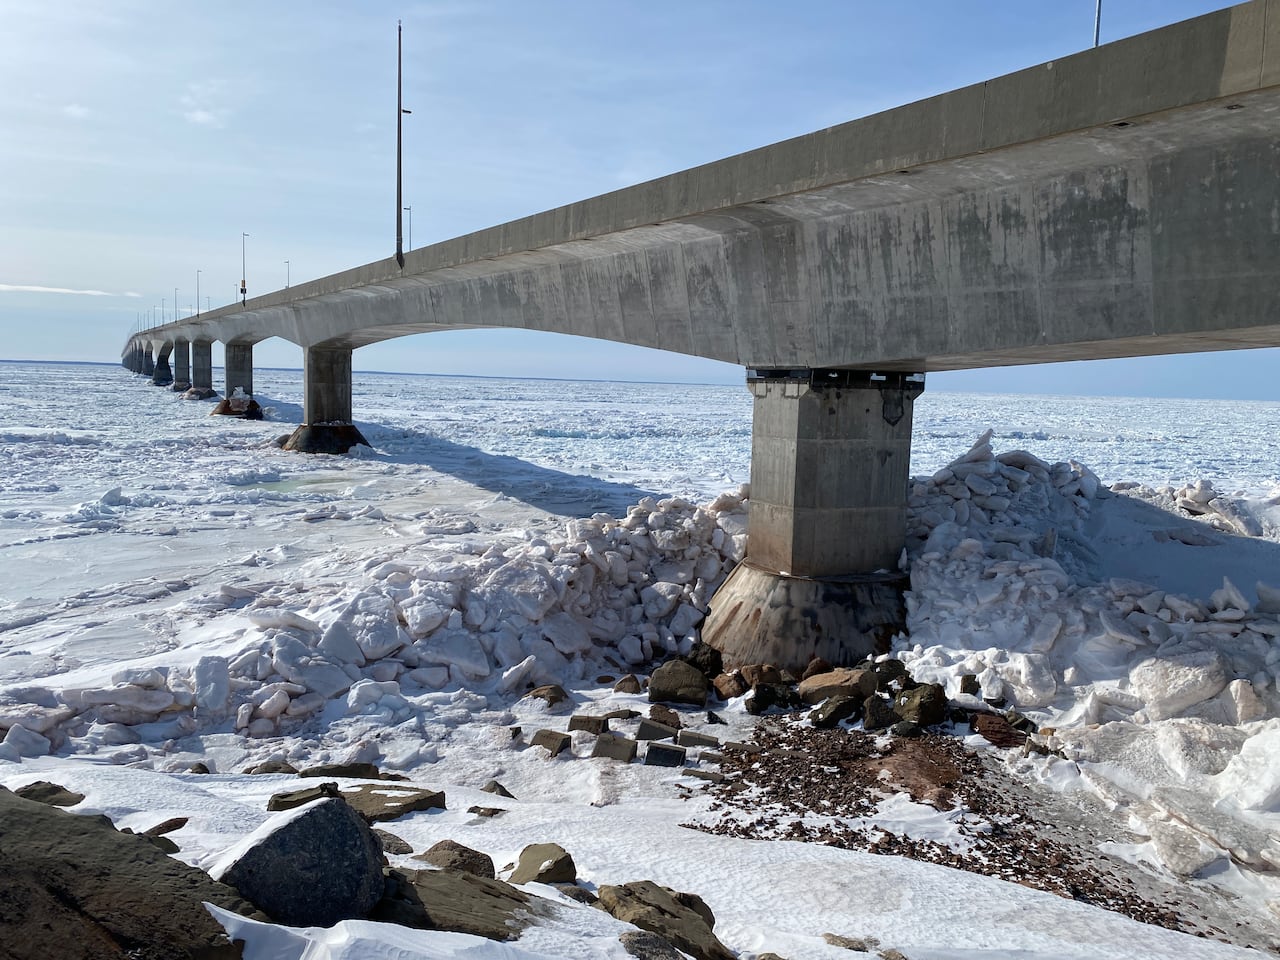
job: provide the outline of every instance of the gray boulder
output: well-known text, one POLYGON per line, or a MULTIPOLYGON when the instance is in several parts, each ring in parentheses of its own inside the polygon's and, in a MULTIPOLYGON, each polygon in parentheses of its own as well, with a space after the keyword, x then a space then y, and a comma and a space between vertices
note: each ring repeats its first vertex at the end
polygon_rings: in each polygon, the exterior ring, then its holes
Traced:
POLYGON ((342 799, 328 798, 294 816, 245 852, 216 878, 235 887, 243 896, 278 922, 293 926, 330 926, 344 919, 365 918, 384 892, 380 845, 363 818, 342 799))
POLYGON ((706 705, 709 682, 707 678, 700 670, 688 663, 680 660, 671 660, 655 669, 650 678, 648 694, 650 702, 686 703, 701 707, 706 705))
POLYGON ((624 933, 618 938, 628 954, 641 960, 683 960, 683 955, 665 938, 648 930, 638 930, 624 933))
POLYGON ((557 844, 550 843, 528 845, 522 850, 516 868, 509 878, 509 883, 520 884, 532 882, 549 883, 576 883, 576 866, 570 854, 557 844))
POLYGON ((944 689, 940 684, 926 683, 898 693, 894 699, 894 711, 902 720, 912 722, 923 728, 944 722, 948 715, 948 700, 944 689))
POLYGON ((432 865, 442 868, 452 869, 488 879, 494 879, 496 875, 494 864, 490 856, 449 839, 445 839, 438 842, 416 858, 432 865))

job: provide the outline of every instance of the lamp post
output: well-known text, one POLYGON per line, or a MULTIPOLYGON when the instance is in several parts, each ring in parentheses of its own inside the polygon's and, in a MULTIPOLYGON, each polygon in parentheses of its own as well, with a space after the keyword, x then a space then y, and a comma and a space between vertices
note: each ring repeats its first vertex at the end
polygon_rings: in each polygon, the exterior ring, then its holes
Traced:
POLYGON ((197 318, 200 314, 200 309, 199 305, 200 295, 200 280, 201 270, 197 268, 196 275, 196 290, 195 311, 197 318))
POLYGON ((286 283, 285 288, 288 289, 290 285, 290 260, 284 261, 286 268, 286 283))
POLYGON ((178 288, 175 287, 174 295, 175 310, 174 317, 175 323, 179 318, 179 311, 178 288))
POLYGON ((403 108, 402 101, 402 28, 401 21, 397 21, 397 99, 396 180, 396 250, 395 254, 398 265, 403 268, 404 264, 402 230, 402 116, 412 112, 403 108))
POLYGON ((1095 20, 1093 46, 1096 47, 1099 45, 1100 35, 1100 26, 1102 7, 1102 0, 1096 0, 1095 13, 1095 20))
POLYGON ((412 206, 410 205, 403 208, 408 214, 408 220, 407 241, 409 250, 413 250, 412 237, 412 206))
POLYGON ((161 309, 161 324, 165 323, 165 316, 166 302, 165 298, 162 298, 161 309))
POLYGON ((242 277, 239 292, 243 306, 246 301, 247 289, 245 277, 246 277, 246 269, 245 240, 250 235, 242 232, 242 277))

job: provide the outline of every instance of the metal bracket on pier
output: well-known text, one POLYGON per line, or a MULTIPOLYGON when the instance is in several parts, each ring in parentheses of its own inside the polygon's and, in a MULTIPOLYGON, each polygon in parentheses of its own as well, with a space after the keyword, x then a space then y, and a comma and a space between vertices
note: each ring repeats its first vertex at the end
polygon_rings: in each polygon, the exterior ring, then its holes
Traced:
POLYGON ((786 395, 799 397, 801 390, 823 390, 876 389, 882 393, 882 416, 886 423, 894 426, 905 416, 905 400, 914 398, 924 391, 925 373, 881 372, 852 369, 816 368, 757 368, 749 367, 745 373, 749 388, 754 384, 783 383, 786 395))

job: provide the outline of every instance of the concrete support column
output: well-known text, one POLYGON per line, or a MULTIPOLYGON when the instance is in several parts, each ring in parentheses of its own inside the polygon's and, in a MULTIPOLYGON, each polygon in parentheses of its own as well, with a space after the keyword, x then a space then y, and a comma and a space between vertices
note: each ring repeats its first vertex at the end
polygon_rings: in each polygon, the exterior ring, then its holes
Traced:
POLYGON ((190 360, 190 343, 185 339, 179 338, 175 340, 173 351, 173 383, 172 388, 174 392, 184 392, 191 387, 190 360))
POLYGON ((234 395, 238 387, 246 396, 253 397, 253 344, 227 343, 225 349, 225 375, 226 379, 224 395, 229 398, 234 395))
POLYGON ((156 357, 152 374, 152 384, 159 386, 167 386, 173 382, 173 377, 169 362, 169 358, 172 348, 172 343, 166 343, 160 350, 156 357))
POLYGON ((213 387, 211 350, 212 346, 211 340, 196 340, 191 343, 192 361, 192 389, 190 394, 193 398, 204 399, 216 396, 216 392, 213 387))
POLYGON ((720 649, 730 663, 769 662, 800 671, 814 655, 836 664, 852 664, 882 647, 902 624, 904 575, 897 568, 904 541, 913 401, 923 388, 923 376, 864 372, 858 370, 749 370, 748 384, 754 396, 750 508, 747 556, 713 598, 702 638, 720 649))
POLYGON ((145 376, 149 377, 153 375, 154 371, 154 363, 152 346, 148 343, 143 349, 140 372, 145 376))
POLYGON ((369 445, 360 432, 352 423, 352 349, 348 347, 304 347, 304 420, 285 444, 285 449, 311 453, 344 453, 356 444, 369 445))
POLYGON ((253 344, 227 343, 225 347, 225 377, 226 381, 224 395, 211 414, 235 416, 244 419, 263 419, 262 409, 253 398, 253 344))

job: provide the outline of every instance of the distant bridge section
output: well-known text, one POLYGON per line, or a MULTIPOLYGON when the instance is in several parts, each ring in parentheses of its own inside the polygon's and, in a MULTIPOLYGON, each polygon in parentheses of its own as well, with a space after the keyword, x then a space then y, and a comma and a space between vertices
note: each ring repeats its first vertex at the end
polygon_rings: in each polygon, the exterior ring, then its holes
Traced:
MULTIPOLYGON (((138 370, 178 349, 206 350, 213 339, 228 345, 228 388, 252 393, 252 344, 277 335, 305 348, 305 423, 292 442, 300 449, 337 450, 360 438, 351 422, 351 350, 412 333, 464 328, 517 327, 612 340, 736 363, 750 368, 756 398, 750 562, 772 574, 810 579, 894 567, 902 539, 912 402, 923 372, 1000 365, 1280 345, 1280 0, 1254 1, 865 118, 450 240, 380 261, 137 334, 126 347, 126 364, 138 370)), ((193 353, 192 379, 208 364, 193 353)))

